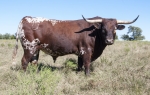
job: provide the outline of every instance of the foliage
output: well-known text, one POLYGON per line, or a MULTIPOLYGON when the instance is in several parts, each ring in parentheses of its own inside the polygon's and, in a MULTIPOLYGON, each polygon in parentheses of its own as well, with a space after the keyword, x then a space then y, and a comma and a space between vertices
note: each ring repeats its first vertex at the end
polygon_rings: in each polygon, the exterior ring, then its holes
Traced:
POLYGON ((21 70, 17 72, 17 75, 14 75, 14 71, 12 74, 8 74, 3 76, 4 77, 9 81, 10 85, 13 88, 9 89, 8 90, 8 95, 53 95, 54 91, 55 91, 54 89, 57 85, 60 76, 58 76, 57 77, 56 72, 52 72, 51 69, 45 67, 41 69, 42 70, 38 73, 37 74, 37 70, 36 66, 33 66, 29 65, 26 73, 22 71, 21 70), (8 80, 9 79, 11 80, 8 80), (17 90, 14 90, 15 89, 17 90))
POLYGON ((4 34, 0 34, 0 39, 15 39, 16 38, 15 35, 9 34, 10 33, 6 33, 4 34))
POLYGON ((129 35, 124 34, 124 35, 121 36, 121 39, 125 40, 129 40, 129 35))
POLYGON ((77 68, 77 64, 75 59, 69 58, 71 59, 67 59, 65 63, 64 62, 65 68, 76 69, 77 68))
POLYGON ((145 38, 146 37, 142 36, 142 29, 138 27, 133 26, 129 26, 128 29, 128 30, 127 34, 122 35, 121 38, 121 39, 126 40, 144 40, 145 38), (131 33, 132 33, 130 37, 129 34, 131 33))
POLYGON ((1 33, 0 35, 0 39, 3 39, 3 35, 1 33))

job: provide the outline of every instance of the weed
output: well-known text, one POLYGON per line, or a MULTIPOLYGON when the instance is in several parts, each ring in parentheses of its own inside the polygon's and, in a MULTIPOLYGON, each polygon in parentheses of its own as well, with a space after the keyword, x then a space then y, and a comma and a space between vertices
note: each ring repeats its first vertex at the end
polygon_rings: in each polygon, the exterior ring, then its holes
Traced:
POLYGON ((2 42, 1 45, 1 47, 4 47, 5 46, 2 42))
POLYGON ((67 59, 65 63, 64 61, 65 68, 72 69, 73 70, 77 68, 77 64, 75 59, 69 58, 71 59, 67 59))

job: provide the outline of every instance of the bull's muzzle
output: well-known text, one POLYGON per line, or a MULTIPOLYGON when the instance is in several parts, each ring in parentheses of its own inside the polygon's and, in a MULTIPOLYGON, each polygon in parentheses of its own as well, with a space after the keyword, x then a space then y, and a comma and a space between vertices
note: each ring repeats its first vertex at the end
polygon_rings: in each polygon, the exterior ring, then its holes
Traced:
POLYGON ((112 45, 114 42, 114 40, 112 39, 106 39, 105 42, 107 45, 112 45))

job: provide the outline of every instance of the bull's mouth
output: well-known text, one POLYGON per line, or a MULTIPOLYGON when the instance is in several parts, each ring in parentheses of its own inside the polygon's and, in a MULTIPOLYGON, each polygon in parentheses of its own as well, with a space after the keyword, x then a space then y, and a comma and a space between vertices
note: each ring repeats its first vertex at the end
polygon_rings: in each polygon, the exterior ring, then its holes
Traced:
POLYGON ((106 43, 106 45, 113 45, 113 43, 106 43))

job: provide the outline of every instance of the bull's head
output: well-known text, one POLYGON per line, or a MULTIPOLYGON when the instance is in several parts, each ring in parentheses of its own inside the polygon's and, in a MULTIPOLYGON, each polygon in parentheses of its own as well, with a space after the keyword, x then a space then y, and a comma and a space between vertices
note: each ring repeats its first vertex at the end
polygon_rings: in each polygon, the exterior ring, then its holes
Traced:
POLYGON ((102 34, 103 40, 104 38, 104 43, 108 45, 112 45, 114 42, 116 34, 115 30, 121 30, 125 28, 125 26, 123 25, 118 25, 121 24, 129 24, 133 23, 137 20, 139 16, 135 19, 132 21, 125 21, 113 19, 104 19, 106 18, 92 20, 88 20, 86 19, 82 16, 84 20, 88 22, 89 23, 94 23, 92 24, 96 27, 94 28, 100 29, 100 31, 102 34))

